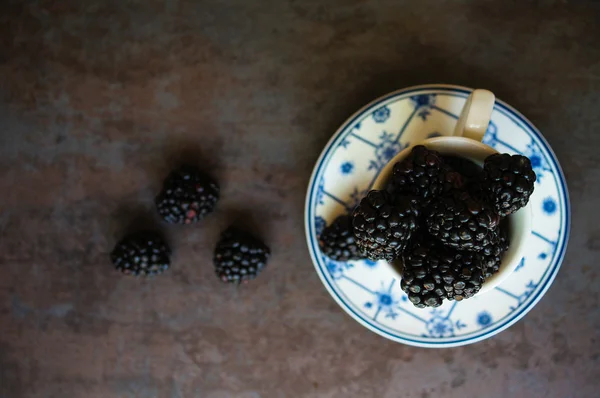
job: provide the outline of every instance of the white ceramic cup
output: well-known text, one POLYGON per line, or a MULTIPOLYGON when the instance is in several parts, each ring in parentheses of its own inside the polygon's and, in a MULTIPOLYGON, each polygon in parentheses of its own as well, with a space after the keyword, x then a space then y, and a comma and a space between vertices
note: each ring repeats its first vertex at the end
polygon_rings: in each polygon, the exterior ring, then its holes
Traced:
MULTIPOLYGON (((482 166, 486 157, 498 152, 491 147, 481 142, 489 124, 495 100, 494 94, 487 90, 476 89, 468 97, 455 128, 453 136, 431 138, 417 144, 439 152, 443 155, 451 155, 468 159, 482 166)), ((509 229, 508 233, 510 244, 508 249, 503 255, 499 271, 486 281, 478 294, 484 293, 494 288, 504 281, 515 269, 522 258, 526 242, 531 233, 532 218, 530 204, 509 216, 509 229)), ((411 146, 398 153, 383 169, 375 181, 373 189, 380 190, 385 188, 396 163, 402 161, 413 150, 411 146)), ((397 274, 402 264, 392 264, 392 268, 397 274)))

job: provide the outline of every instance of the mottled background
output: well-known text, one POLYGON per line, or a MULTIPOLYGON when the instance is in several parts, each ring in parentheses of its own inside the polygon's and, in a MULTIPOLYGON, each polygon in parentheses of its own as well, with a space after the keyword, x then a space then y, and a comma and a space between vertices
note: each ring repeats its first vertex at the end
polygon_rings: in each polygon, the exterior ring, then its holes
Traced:
POLYGON ((597 397, 600 377, 598 257, 600 250, 600 5, 598 1, 561 1, 161 0, 2 0, 0 8, 0 398, 101 398, 432 397, 597 397), (562 163, 570 189, 573 214, 571 242, 563 266, 548 294, 523 320, 492 339, 471 346, 441 350, 420 349, 389 342, 357 324, 334 303, 314 272, 303 237, 303 198, 313 164, 334 130, 358 107, 390 90, 426 82, 444 82, 488 88, 528 116, 543 132, 562 163), (150 280, 123 277, 111 268, 107 254, 131 223, 152 222, 152 199, 167 171, 182 159, 195 159, 222 183, 222 200, 217 212, 197 226, 165 228, 175 251, 173 267, 166 275, 150 280), (236 217, 252 223, 274 250, 269 268, 255 283, 239 288, 219 284, 212 271, 211 254, 220 230, 236 217))

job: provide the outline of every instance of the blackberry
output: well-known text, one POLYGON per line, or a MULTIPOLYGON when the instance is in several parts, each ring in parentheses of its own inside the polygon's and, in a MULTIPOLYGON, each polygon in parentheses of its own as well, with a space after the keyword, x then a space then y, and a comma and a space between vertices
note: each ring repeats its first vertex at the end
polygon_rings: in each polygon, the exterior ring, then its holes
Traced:
POLYGON ((418 213, 409 197, 404 197, 392 202, 392 196, 388 192, 373 190, 368 193, 353 212, 353 229, 357 245, 363 254, 373 260, 383 259, 391 261, 399 257, 417 226, 417 219, 418 213))
POLYGON ((484 266, 479 255, 469 252, 459 252, 448 248, 432 241, 423 241, 416 244, 403 258, 403 268, 401 276, 401 289, 408 294, 409 301, 419 308, 440 306, 444 299, 459 301, 473 296, 480 290, 484 280, 484 266))
POLYGON ((489 206, 472 198, 468 192, 461 192, 456 194, 443 197, 431 204, 428 210, 426 221, 428 232, 446 246, 459 250, 474 251, 480 251, 493 242, 499 223, 499 218, 489 206))
POLYGON ((256 278, 266 265, 267 261, 270 256, 270 249, 261 241, 250 234, 235 227, 230 227, 222 233, 215 250, 213 260, 217 276, 224 282, 241 284, 256 278))
POLYGON ((116 269, 128 275, 157 275, 167 270, 170 265, 170 256, 171 252, 168 246, 158 234, 153 232, 142 232, 127 236, 120 241, 115 247, 111 253, 111 259, 116 269))
POLYGON ((495 154, 486 158, 484 165, 483 185, 489 200, 497 214, 504 216, 510 215, 523 207, 527 205, 530 197, 534 190, 534 183, 536 180, 536 175, 532 168, 530 160, 526 157, 519 155, 499 154, 495 154))
POLYGON ((498 272, 503 254, 507 251, 510 242, 508 238, 507 227, 505 226, 505 222, 502 222, 498 230, 496 235, 492 241, 492 244, 484 248, 481 253, 478 253, 482 260, 485 272, 484 275, 486 279, 498 272))
POLYGON ((335 261, 343 261, 358 260, 365 257, 360 254, 352 228, 352 215, 343 215, 336 218, 333 223, 324 229, 319 238, 319 242, 321 250, 326 256, 335 261))
POLYGON ((465 183, 468 183, 472 181, 477 181, 478 183, 481 179, 483 174, 483 168, 474 162, 468 159, 461 157, 455 156, 443 155, 442 158, 446 165, 456 172, 460 173, 463 177, 465 183))
POLYGON ((424 207, 428 205, 431 200, 450 190, 461 188, 463 184, 462 179, 459 173, 455 172, 445 164, 441 156, 437 151, 429 150, 425 146, 419 145, 414 147, 408 157, 394 165, 392 176, 388 185, 388 191, 395 195, 407 195, 417 197, 419 203, 424 207))
POLYGON ((179 168, 171 172, 164 182, 162 190, 156 198, 155 202, 159 213, 167 223, 189 224, 197 222, 213 211, 219 198, 219 187, 217 183, 194 166, 184 165, 179 168))

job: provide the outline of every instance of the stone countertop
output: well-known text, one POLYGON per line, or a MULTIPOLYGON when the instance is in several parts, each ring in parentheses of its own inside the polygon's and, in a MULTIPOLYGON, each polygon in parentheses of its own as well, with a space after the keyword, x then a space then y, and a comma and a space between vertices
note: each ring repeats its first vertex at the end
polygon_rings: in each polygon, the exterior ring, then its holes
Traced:
POLYGON ((0 279, 0 398, 92 398, 441 397, 595 397, 600 386, 599 293, 600 211, 600 4, 592 1, 547 1, 529 6, 525 2, 453 1, 273 0, 5 1, 0 6, 0 279), (398 88, 432 81, 488 88, 529 117, 549 140, 563 166, 570 191, 573 215, 571 241, 560 273, 545 297, 525 318, 496 337, 471 346, 441 350, 421 349, 390 342, 361 326, 343 312, 324 289, 311 264, 303 233, 303 201, 310 172, 323 146, 343 120, 369 100, 398 88), (175 251, 172 270, 150 281, 122 276, 111 267, 108 254, 126 227, 137 220, 152 222, 152 200, 168 170, 183 159, 194 159, 221 182, 223 197, 217 212, 197 226, 164 228, 175 251), (219 233, 235 218, 254 225, 274 250, 268 269, 255 282, 239 288, 218 283, 211 266, 212 251, 219 233))

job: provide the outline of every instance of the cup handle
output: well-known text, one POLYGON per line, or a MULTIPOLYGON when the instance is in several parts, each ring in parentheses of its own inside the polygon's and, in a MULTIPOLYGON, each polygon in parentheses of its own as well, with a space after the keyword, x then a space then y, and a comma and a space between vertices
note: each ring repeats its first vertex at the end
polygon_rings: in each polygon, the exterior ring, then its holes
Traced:
POLYGON ((490 121, 495 101, 495 97, 492 92, 484 89, 475 89, 469 96, 463 108, 460 116, 457 122, 453 135, 465 137, 478 141, 482 141, 490 121))

